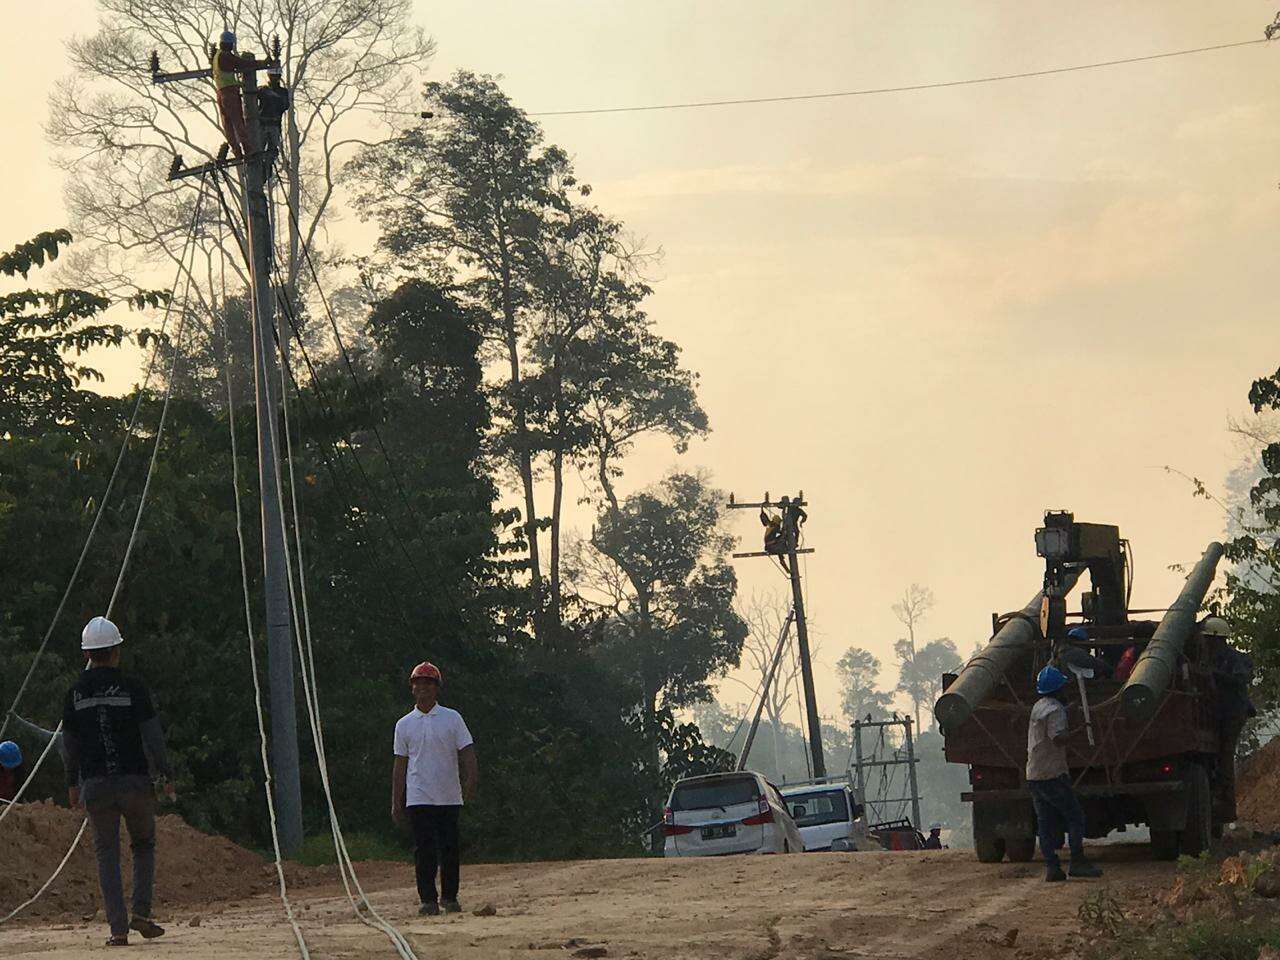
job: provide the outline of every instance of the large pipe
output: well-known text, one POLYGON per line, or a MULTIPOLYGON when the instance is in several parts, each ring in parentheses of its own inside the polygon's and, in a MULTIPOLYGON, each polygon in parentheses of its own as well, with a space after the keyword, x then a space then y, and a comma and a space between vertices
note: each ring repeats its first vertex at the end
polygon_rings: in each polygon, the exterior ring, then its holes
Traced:
MULTIPOLYGON (((1040 633, 1038 624, 1044 595, 1042 591, 1035 595, 1019 613, 1007 620, 986 646, 969 661, 949 687, 935 703, 935 717, 942 732, 954 729, 964 722, 988 696, 1017 658, 1031 649, 1040 633)), ((1081 572, 1077 569, 1064 571, 1063 594, 1073 587, 1081 572)))
POLYGON ((1189 574, 1177 599, 1165 614, 1121 692, 1121 701, 1124 712, 1130 719, 1145 720, 1151 716, 1175 675, 1178 660, 1187 639, 1195 628, 1198 611, 1215 577, 1217 565, 1223 553, 1223 545, 1216 541, 1209 544, 1200 560, 1189 574))

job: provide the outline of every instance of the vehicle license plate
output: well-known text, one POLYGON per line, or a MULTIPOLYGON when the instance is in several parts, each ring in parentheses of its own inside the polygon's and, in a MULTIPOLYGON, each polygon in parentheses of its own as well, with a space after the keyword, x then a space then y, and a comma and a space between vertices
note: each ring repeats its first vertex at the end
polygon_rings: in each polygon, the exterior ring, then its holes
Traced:
POLYGON ((705 827, 701 828, 701 836, 703 840, 709 840, 734 837, 736 836, 736 825, 730 824, 720 825, 705 827))

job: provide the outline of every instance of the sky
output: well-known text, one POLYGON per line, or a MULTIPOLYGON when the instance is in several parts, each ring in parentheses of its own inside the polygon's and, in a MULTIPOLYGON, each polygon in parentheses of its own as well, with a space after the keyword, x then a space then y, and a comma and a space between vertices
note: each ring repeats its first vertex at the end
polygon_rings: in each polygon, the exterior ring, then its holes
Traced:
MULTIPOLYGON (((1272 283, 1280 220, 1277 48, 1262 45, 1021 81, 845 99, 542 119, 548 139, 569 149, 596 202, 664 253, 648 310, 699 376, 713 432, 681 458, 659 444, 646 445, 628 465, 627 489, 650 483, 674 467, 708 469, 717 485, 744 500, 802 490, 809 501, 808 605, 820 646, 816 683, 822 713, 838 713, 835 661, 849 645, 868 647, 888 665, 901 630, 889 607, 913 581, 931 587, 937 599, 922 636, 949 636, 965 654, 988 635, 991 612, 1018 608, 1037 591, 1043 571, 1031 538, 1046 508, 1074 510, 1078 519, 1118 524, 1136 550, 1135 606, 1163 606, 1176 595, 1182 577, 1167 565, 1194 561, 1223 527, 1223 515, 1163 465, 1202 477, 1216 489, 1239 456, 1226 422, 1245 411, 1250 381, 1276 368, 1272 283)), ((1254 2, 906 3, 503 1, 480 4, 415 4, 416 17, 439 45, 429 75, 439 78, 460 67, 501 75, 504 89, 529 112, 885 87, 1041 69, 1259 38, 1274 9, 1254 2)), ((49 164, 41 90, 67 72, 59 41, 93 27, 94 3, 70 0, 25 11, 26 29, 0 37, 0 61, 21 80, 0 92, 7 147, 0 155, 0 218, 10 243, 63 221, 60 171, 49 164)), ((786 589, 777 569, 758 559, 737 564, 744 594, 786 589)), ((137 375, 136 358, 112 359, 110 386, 125 390, 137 375)), ((755 547, 759 523, 743 511, 737 522, 746 547, 755 547)), ((356 249, 368 236, 348 223, 334 234, 356 249)), ((748 691, 729 682, 723 699, 741 703, 748 691)))

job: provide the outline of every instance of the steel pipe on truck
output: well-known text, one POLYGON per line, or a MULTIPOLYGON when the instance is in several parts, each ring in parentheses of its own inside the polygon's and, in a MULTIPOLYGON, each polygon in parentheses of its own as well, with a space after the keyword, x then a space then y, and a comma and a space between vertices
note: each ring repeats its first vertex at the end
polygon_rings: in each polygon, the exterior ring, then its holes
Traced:
POLYGON ((1145 650, 1135 665, 1127 682, 1121 691, 1121 705, 1126 716, 1133 720, 1146 720, 1152 715, 1175 675, 1178 659, 1195 627, 1199 609, 1215 578, 1217 565, 1223 553, 1223 545, 1216 541, 1209 544, 1200 560, 1189 574, 1178 597, 1162 618, 1145 650))
MULTIPOLYGON (((1040 635, 1039 620, 1044 591, 1036 594, 1020 612, 1011 616, 995 634, 986 646, 971 658, 948 688, 935 703, 934 712, 940 731, 953 730, 966 721, 977 707, 988 697, 1017 658, 1031 650, 1040 635)), ((1083 569, 1065 571, 1063 589, 1064 594, 1073 588, 1083 569)))

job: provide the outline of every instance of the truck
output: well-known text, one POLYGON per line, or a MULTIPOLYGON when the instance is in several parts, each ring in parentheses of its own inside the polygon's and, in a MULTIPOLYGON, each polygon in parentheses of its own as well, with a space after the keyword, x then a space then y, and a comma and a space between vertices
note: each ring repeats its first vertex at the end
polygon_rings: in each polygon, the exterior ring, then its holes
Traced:
POLYGON ((1069 716, 1068 760, 1072 782, 1087 819, 1086 837, 1097 839, 1135 824, 1149 827, 1152 852, 1159 860, 1200 854, 1235 816, 1235 748, 1250 707, 1247 697, 1252 665, 1231 646, 1227 623, 1217 615, 1200 616, 1224 547, 1212 542, 1188 574, 1181 592, 1158 620, 1131 618, 1132 552, 1116 526, 1078 522, 1068 511, 1049 511, 1035 537, 1037 555, 1045 560, 1044 586, 1022 609, 993 618, 991 639, 957 673, 944 675, 934 710, 948 762, 967 765, 970 787, 960 798, 971 804, 975 853, 981 862, 1028 861, 1034 856, 1037 832, 1034 808, 1025 781, 1027 731, 1038 671, 1052 662, 1070 681, 1063 693, 1069 716), (1067 611, 1067 596, 1086 572, 1089 582, 1076 611, 1067 611))

